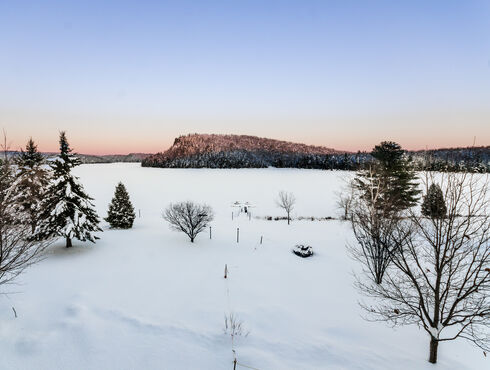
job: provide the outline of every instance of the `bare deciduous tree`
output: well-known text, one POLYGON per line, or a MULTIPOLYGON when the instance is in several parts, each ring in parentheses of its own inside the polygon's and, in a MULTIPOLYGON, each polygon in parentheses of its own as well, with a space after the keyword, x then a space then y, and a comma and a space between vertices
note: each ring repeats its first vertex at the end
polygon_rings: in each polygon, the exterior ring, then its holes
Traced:
POLYGON ((293 193, 282 191, 280 191, 278 197, 276 201, 277 206, 285 210, 287 214, 287 216, 288 226, 290 223, 290 215, 293 209, 296 202, 296 199, 293 193))
POLYGON ((403 325, 416 324, 427 332, 430 338, 429 362, 437 363, 438 343, 459 338, 467 339, 485 351, 490 350, 490 254, 489 233, 490 227, 488 182, 488 176, 482 176, 466 174, 445 173, 436 175, 427 173, 423 180, 427 190, 432 183, 438 183, 443 192, 447 211, 445 217, 425 217, 417 210, 411 210, 407 218, 398 224, 409 236, 402 242, 403 246, 392 255, 392 262, 386 271, 382 285, 357 278, 357 285, 361 292, 375 299, 375 304, 362 304, 368 313, 368 319, 388 322, 393 325, 403 325))
POLYGON ((351 215, 351 210, 354 197, 352 186, 348 185, 346 190, 345 191, 341 191, 337 196, 337 206, 342 212, 341 219, 345 220, 349 220, 351 215))
POLYGON ((212 209, 210 206, 197 204, 193 202, 188 201, 172 204, 164 211, 163 218, 170 223, 170 227, 175 230, 183 232, 190 238, 191 242, 194 242, 196 236, 205 229, 214 217, 212 209))
POLYGON ((407 236, 407 231, 397 228, 403 211, 396 211, 392 204, 387 204, 387 199, 382 199, 385 192, 383 181, 371 174, 367 170, 365 176, 370 179, 369 186, 359 185, 357 177, 349 185, 349 219, 357 244, 347 248, 354 259, 359 261, 377 284, 381 284, 385 273, 392 259, 393 255, 407 236))

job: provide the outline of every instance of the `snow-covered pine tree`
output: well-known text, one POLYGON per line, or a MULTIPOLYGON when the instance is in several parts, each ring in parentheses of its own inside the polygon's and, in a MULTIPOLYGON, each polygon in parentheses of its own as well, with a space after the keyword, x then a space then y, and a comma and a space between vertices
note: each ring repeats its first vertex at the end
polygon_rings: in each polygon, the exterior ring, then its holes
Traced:
POLYGON ((135 214, 133 206, 130 200, 129 195, 123 183, 119 181, 119 183, 116 187, 114 196, 109 206, 108 215, 105 219, 111 226, 113 228, 128 229, 132 227, 135 218, 135 214))
POLYGON ((44 156, 38 152, 37 147, 31 137, 26 146, 26 151, 22 151, 15 161, 17 167, 16 182, 16 186, 19 192, 19 206, 21 212, 25 212, 33 233, 39 221, 39 216, 41 212, 40 205, 43 198, 49 182, 49 173, 46 167, 44 156))
POLYGON ((19 223, 23 221, 23 214, 17 210, 19 210, 19 193, 13 185, 14 185, 15 174, 11 164, 11 161, 8 157, 5 149, 3 159, 0 159, 0 229, 12 225, 19 223))
POLYGON ((87 195, 83 187, 78 178, 71 173, 72 169, 81 164, 80 158, 73 154, 66 137, 65 132, 61 132, 59 141, 60 145, 60 154, 50 165, 53 171, 52 180, 49 186, 44 200, 41 205, 43 210, 41 224, 38 228, 40 237, 44 238, 52 236, 57 236, 66 238, 66 247, 72 247, 72 239, 95 242, 98 238, 92 233, 103 230, 98 226, 99 220, 92 202, 93 198, 87 195))

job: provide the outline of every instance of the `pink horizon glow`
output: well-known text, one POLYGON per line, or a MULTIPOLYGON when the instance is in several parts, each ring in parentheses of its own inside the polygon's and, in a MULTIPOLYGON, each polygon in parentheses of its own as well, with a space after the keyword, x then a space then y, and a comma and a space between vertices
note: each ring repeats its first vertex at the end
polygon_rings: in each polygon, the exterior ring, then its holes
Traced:
MULTIPOLYGON (((162 135, 161 138, 144 138, 136 140, 129 137, 122 137, 117 140, 111 141, 107 141, 105 137, 93 138, 79 138, 67 131, 67 135, 71 148, 77 153, 91 155, 124 155, 132 153, 153 153, 162 152, 166 150, 172 145, 174 140, 179 134, 173 136, 169 135, 162 135)), ((381 137, 377 139, 371 139, 368 144, 364 140, 348 138, 335 142, 331 139, 318 137, 314 138, 310 137, 301 138, 289 136, 259 135, 252 133, 250 135, 311 145, 328 147, 336 150, 352 152, 363 151, 369 152, 377 144, 382 141, 394 141, 398 143, 406 150, 418 150, 463 147, 468 147, 473 145, 474 138, 468 137, 463 139, 456 137, 451 140, 433 140, 432 143, 422 144, 404 139, 399 139, 395 137, 381 137)), ((56 132, 55 135, 49 137, 44 135, 32 136, 37 145, 39 151, 44 152, 55 153, 59 151, 58 137, 56 132)), ((9 136, 7 131, 7 139, 9 144, 10 150, 18 150, 23 149, 29 137, 22 139, 21 135, 9 136)), ((475 146, 485 146, 489 143, 480 143, 477 136, 475 146)), ((239 133, 241 134, 248 135, 247 133, 239 133)))

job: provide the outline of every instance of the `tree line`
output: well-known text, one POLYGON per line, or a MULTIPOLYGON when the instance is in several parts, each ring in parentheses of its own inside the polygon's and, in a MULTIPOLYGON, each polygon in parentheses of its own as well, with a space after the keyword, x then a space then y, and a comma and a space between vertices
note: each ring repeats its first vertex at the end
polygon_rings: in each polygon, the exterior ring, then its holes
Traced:
MULTIPOLYGON (((195 154, 169 157, 155 155, 142 159, 142 167, 181 168, 265 168, 269 167, 284 168, 296 168, 330 170, 339 170, 356 171, 369 168, 377 160, 372 152, 365 152, 334 154, 291 153, 257 150, 236 149, 225 151, 208 151, 195 154)), ((404 152, 411 159, 414 169, 420 171, 463 172, 486 173, 490 172, 490 148, 486 147, 479 148, 453 149, 416 152, 404 152)))

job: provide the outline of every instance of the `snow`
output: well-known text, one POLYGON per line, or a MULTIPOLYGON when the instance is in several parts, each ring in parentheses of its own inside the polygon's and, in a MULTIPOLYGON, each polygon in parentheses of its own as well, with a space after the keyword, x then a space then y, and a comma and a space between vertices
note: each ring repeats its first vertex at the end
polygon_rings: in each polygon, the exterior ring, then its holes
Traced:
MULTIPOLYGON (((120 180, 126 185, 137 216, 132 230, 111 230, 103 223, 104 230, 96 244, 74 241, 74 247, 66 250, 63 239, 51 247, 45 259, 21 276, 16 286, 2 287, 12 293, 0 296, 0 345, 2 349, 1 369, 232 369, 231 336, 224 334, 224 316, 233 313, 243 324, 247 337, 234 337, 234 347, 239 363, 260 369, 435 369, 427 362, 429 338, 425 331, 416 327, 390 328, 381 323, 370 323, 363 320, 357 302, 362 297, 354 289, 352 272, 357 266, 346 254, 345 245, 352 237, 348 224, 337 221, 293 221, 289 227, 286 221, 265 221, 264 216, 284 216, 274 201, 280 189, 293 192, 298 200, 293 216, 336 217, 336 194, 341 188, 344 172, 288 169, 194 170, 142 168, 137 164, 80 165, 75 171, 90 196, 94 197, 99 216, 105 217, 115 186, 120 180), (169 202, 191 200, 208 203, 215 211, 211 241, 208 232, 200 234, 193 245, 184 234, 171 231, 160 215, 169 202), (246 199, 255 205, 251 220, 244 214, 231 220, 231 205, 237 199, 246 199), (316 253, 308 259, 297 258, 291 251, 295 244, 309 244, 316 253), (240 244, 236 243, 236 228, 240 228, 240 244), (228 268, 228 279, 223 279, 225 263, 228 268), (17 311, 18 318, 14 318, 12 307, 17 311)), ((489 365, 482 352, 462 340, 440 344, 438 369, 483 369, 489 365)))

